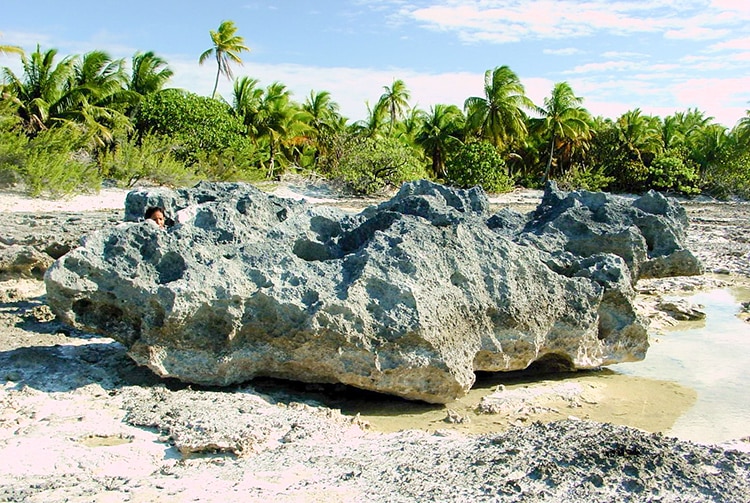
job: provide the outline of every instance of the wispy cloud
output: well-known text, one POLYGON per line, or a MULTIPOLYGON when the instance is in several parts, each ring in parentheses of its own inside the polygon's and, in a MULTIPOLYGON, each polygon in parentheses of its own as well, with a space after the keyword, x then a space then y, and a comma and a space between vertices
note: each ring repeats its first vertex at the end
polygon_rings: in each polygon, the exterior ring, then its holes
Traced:
POLYGON ((716 29, 699 26, 692 26, 690 27, 684 27, 677 29, 669 29, 664 33, 664 37, 668 39, 704 40, 713 40, 721 38, 729 34, 731 32, 726 29, 716 29))
POLYGON ((686 107, 696 107, 712 115, 717 120, 729 126, 733 125, 739 118, 743 117, 750 104, 750 96, 747 91, 750 87, 750 76, 744 77, 727 79, 709 78, 702 78, 690 79, 674 86, 673 90, 678 102, 683 103, 686 107))
POLYGON ((734 38, 721 42, 711 45, 709 49, 716 50, 731 50, 750 51, 750 36, 743 37, 734 38))
POLYGON ((585 52, 580 49, 573 47, 566 47, 568 48, 552 49, 547 49, 543 50, 543 53, 546 54, 560 56, 571 56, 581 54, 585 52))
POLYGON ((600 62, 583 64, 576 66, 569 70, 562 72, 565 74, 579 74, 608 72, 624 72, 631 71, 640 67, 638 63, 631 61, 626 61, 620 60, 614 61, 613 60, 600 62))
POLYGON ((600 32, 623 34, 642 33, 660 33, 669 38, 690 38, 709 39, 725 36, 730 28, 740 26, 743 21, 750 20, 750 9, 739 5, 746 3, 735 0, 697 0, 680 2, 668 0, 612 2, 608 0, 472 0, 442 0, 425 7, 407 5, 401 9, 402 15, 410 17, 422 26, 439 31, 454 32, 464 42, 491 41, 502 43, 531 38, 541 39, 585 36, 600 32))

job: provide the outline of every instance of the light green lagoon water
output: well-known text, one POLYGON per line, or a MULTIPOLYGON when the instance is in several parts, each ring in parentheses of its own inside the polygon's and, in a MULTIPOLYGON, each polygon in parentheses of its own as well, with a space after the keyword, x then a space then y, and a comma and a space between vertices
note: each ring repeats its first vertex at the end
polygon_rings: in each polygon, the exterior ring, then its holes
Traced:
POLYGON ((745 289, 723 289, 700 293, 688 298, 692 302, 703 305, 707 315, 705 321, 681 323, 677 328, 658 336, 652 336, 651 346, 644 361, 614 365, 608 368, 622 375, 670 381, 694 390, 696 394, 696 401, 663 433, 684 439, 712 443, 750 436, 750 324, 737 317, 741 302, 750 299, 750 291, 745 289))

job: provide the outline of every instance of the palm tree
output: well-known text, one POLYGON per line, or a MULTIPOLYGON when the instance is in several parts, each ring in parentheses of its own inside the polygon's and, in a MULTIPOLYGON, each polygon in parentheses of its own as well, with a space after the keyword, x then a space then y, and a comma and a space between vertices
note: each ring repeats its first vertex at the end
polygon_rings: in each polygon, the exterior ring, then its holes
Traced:
POLYGON ((0 54, 17 54, 23 56, 24 52, 22 48, 17 46, 7 45, 0 45, 0 54))
POLYGON ((230 62, 243 64, 239 54, 244 51, 251 51, 248 47, 244 45, 244 38, 240 36, 236 35, 237 28, 233 21, 226 20, 222 21, 217 31, 210 30, 210 35, 214 46, 200 54, 199 64, 203 64, 211 55, 214 55, 217 62, 217 71, 214 88, 211 97, 214 98, 217 90, 219 78, 222 73, 227 78, 231 80, 234 75, 230 66, 230 62))
POLYGON ((315 145, 313 165, 318 166, 319 161, 321 154, 326 155, 330 149, 335 134, 343 130, 342 126, 345 122, 339 112, 339 105, 331 99, 331 94, 327 91, 316 92, 311 90, 311 91, 301 109, 308 114, 310 128, 315 145))
POLYGON ((410 108, 403 118, 398 124, 398 128, 396 136, 402 139, 402 142, 408 145, 414 145, 416 136, 418 135, 427 117, 427 112, 415 106, 415 107, 410 108))
POLYGON ((733 139, 728 128, 720 124, 715 123, 711 123, 702 128, 695 130, 691 136, 689 158, 697 164, 701 175, 705 175, 713 167, 718 164, 732 144, 733 139))
POLYGON ((142 97, 160 91, 172 76, 174 72, 169 68, 167 62, 158 56, 152 50, 144 53, 136 52, 132 58, 130 79, 127 85, 129 90, 136 93, 142 97))
POLYGON ((387 112, 384 102, 379 100, 374 107, 370 107, 369 103, 366 103, 368 114, 366 119, 355 122, 352 127, 352 131, 356 134, 369 138, 375 138, 381 136, 386 122, 387 112))
POLYGON ((661 139, 664 150, 669 150, 678 148, 685 144, 685 132, 683 126, 683 122, 681 119, 680 114, 675 114, 664 118, 662 122, 661 133, 661 139))
POLYGON ((90 136, 97 146, 101 146, 112 141, 113 130, 119 127, 130 128, 130 123, 123 113, 132 100, 130 92, 126 90, 126 78, 123 60, 114 60, 104 51, 92 51, 75 60, 73 68, 74 75, 68 85, 72 99, 71 107, 65 113, 61 112, 62 117, 85 125, 90 136))
POLYGON ((467 116, 467 126, 470 131, 477 131, 481 137, 488 139, 491 143, 497 147, 510 144, 513 140, 521 140, 527 133, 524 109, 532 110, 536 108, 533 103, 525 94, 525 89, 515 73, 505 66, 492 69, 485 72, 484 97, 470 97, 466 99, 464 106, 467 116))
POLYGON ((38 132, 49 128, 54 120, 60 119, 62 114, 72 106, 73 100, 68 85, 73 77, 75 60, 73 57, 67 57, 55 65, 56 49, 51 49, 43 53, 38 45, 36 49, 30 56, 22 55, 23 74, 22 78, 18 77, 7 66, 3 70, 4 78, 7 83, 4 88, 3 98, 12 100, 17 106, 17 112, 26 131, 32 135, 38 132))
POLYGON ((263 89, 257 87, 259 80, 244 76, 234 81, 232 107, 235 113, 242 121, 246 128, 246 134, 256 136, 258 133, 254 128, 253 122, 258 111, 263 94, 263 89))
POLYGON ((113 60, 103 51, 93 51, 82 56, 69 56, 55 64, 57 50, 53 49, 43 52, 39 47, 28 57, 22 55, 23 77, 18 77, 8 68, 3 69, 7 84, 4 88, 4 99, 9 99, 15 104, 24 129, 32 136, 59 123, 76 123, 98 147, 112 141, 112 131, 118 127, 128 127, 129 122, 122 112, 126 105, 128 97, 124 88, 126 78, 122 69, 124 63, 120 60, 113 60))
POLYGON ((461 132, 464 127, 465 118, 461 110, 455 105, 438 104, 431 107, 430 111, 424 118, 419 132, 416 136, 415 141, 418 145, 422 146, 432 162, 432 173, 436 178, 445 178, 445 162, 447 152, 454 146, 461 144, 461 132))
POLYGON ((750 109, 746 111, 746 115, 740 119, 733 130, 733 133, 736 138, 741 141, 746 145, 745 149, 746 151, 750 150, 750 109))
POLYGON ((623 142, 629 154, 642 164, 649 165, 644 159, 644 153, 652 158, 657 154, 663 151, 662 139, 660 134, 661 126, 660 120, 656 117, 642 115, 641 110, 637 108, 626 112, 618 118, 615 124, 621 141, 623 142))
POLYGON ((548 134, 550 138, 549 143, 549 153, 545 170, 542 180, 543 183, 548 179, 555 154, 555 149, 558 144, 571 144, 589 139, 591 134, 591 118, 589 112, 581 106, 583 102, 583 98, 576 96, 567 82, 561 82, 554 85, 551 96, 544 99, 544 106, 536 108, 542 119, 535 120, 535 126, 541 131, 542 135, 548 134))
POLYGON ((332 100, 330 92, 326 91, 316 92, 311 90, 310 94, 303 105, 303 110, 311 115, 310 126, 317 131, 320 132, 337 126, 340 117, 338 104, 332 100))
POLYGON ((384 86, 384 93, 380 98, 378 104, 383 107, 387 111, 390 118, 390 123, 389 132, 392 132, 395 124, 398 119, 402 117, 409 108, 408 100, 410 99, 410 93, 406 87, 405 83, 401 80, 394 80, 392 87, 384 86))
POLYGON ((275 174, 275 165, 276 157, 284 141, 295 138, 307 128, 305 120, 307 114, 290 101, 291 92, 283 84, 276 82, 267 87, 264 94, 260 100, 257 109, 250 119, 252 129, 257 132, 259 137, 267 139, 269 150, 268 178, 273 178, 275 174))

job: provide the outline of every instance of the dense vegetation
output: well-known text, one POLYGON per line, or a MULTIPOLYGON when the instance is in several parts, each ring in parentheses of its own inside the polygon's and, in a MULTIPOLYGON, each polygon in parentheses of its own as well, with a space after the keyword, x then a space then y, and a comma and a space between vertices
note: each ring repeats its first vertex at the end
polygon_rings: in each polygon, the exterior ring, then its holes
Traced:
MULTIPOLYGON (((352 122, 342 116, 330 93, 311 91, 302 103, 295 100, 284 84, 276 82, 264 88, 246 75, 235 80, 230 102, 166 87, 172 74, 167 62, 151 52, 136 53, 129 62, 113 59, 102 50, 59 58, 56 50, 37 49, 29 55, 15 49, 23 64, 20 76, 5 67, 0 87, 0 183, 22 183, 31 194, 56 194, 96 187, 106 178, 126 187, 144 180, 170 185, 184 185, 199 180, 247 180, 276 179, 287 171, 313 174, 343 181, 355 193, 374 193, 407 180, 427 178, 463 187, 479 184, 489 191, 506 191, 514 186, 539 187, 546 179, 555 179, 562 188, 638 192, 653 189, 686 194, 707 193, 721 197, 731 195, 750 196, 750 111, 730 130, 695 108, 663 118, 632 110, 615 119, 592 117, 566 81, 556 84, 542 104, 534 104, 525 94, 523 84, 509 67, 502 66, 486 71, 483 96, 466 97, 463 108, 438 103, 426 111, 409 105, 410 94, 405 82, 396 79, 369 108, 366 120, 352 122)), ((249 50, 231 22, 223 22, 217 32, 211 31, 213 46, 199 57, 201 64, 214 55, 217 63, 216 84, 221 75, 231 79, 230 62, 241 63, 240 52, 249 50)))

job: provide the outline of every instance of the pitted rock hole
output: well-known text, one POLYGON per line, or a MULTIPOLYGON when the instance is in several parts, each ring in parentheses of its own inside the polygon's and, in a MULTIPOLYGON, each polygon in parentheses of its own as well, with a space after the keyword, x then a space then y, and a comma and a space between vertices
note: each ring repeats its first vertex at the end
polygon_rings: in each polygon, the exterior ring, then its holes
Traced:
POLYGON ((308 262, 317 261, 323 261, 337 258, 326 245, 305 239, 300 239, 295 242, 293 249, 293 253, 300 258, 308 262))
POLYGON ((196 214, 195 218, 194 223, 196 227, 208 230, 215 228, 217 224, 217 220, 215 216, 212 212, 203 209, 196 214))
POLYGON ((120 323, 124 314, 122 310, 115 306, 106 304, 95 304, 89 299, 84 298, 74 302, 72 306, 72 310, 76 315, 81 323, 88 326, 97 327, 101 327, 105 330, 115 330, 120 323))
POLYGON ((537 373, 541 374, 565 372, 570 372, 575 370, 575 366, 569 357, 565 355, 556 353, 549 353, 542 356, 531 364, 526 370, 531 373, 537 373))
POLYGON ((156 267, 159 274, 158 283, 160 284, 164 284, 172 282, 182 278, 187 268, 184 258, 176 252, 169 252, 163 256, 156 267))
POLYGON ((401 214, 389 211, 385 211, 377 214, 364 222, 359 226, 349 232, 343 233, 339 241, 339 245, 344 253, 350 253, 355 251, 362 247, 374 236, 377 231, 383 231, 389 228, 393 223, 401 218, 401 214))
POLYGON ((316 233, 318 238, 323 241, 339 236, 342 232, 341 224, 337 221, 332 219, 320 216, 313 216, 310 220, 310 230, 316 233))

